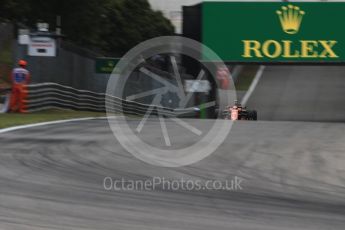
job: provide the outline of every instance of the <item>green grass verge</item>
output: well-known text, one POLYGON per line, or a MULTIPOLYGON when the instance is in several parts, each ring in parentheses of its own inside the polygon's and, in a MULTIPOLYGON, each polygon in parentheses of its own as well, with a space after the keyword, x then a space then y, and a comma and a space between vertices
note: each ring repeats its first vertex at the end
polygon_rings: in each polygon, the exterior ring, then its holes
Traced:
POLYGON ((105 113, 87 112, 78 111, 62 110, 46 110, 48 111, 44 111, 28 114, 20 114, 14 113, 0 114, 0 129, 2 128, 6 128, 15 126, 33 124, 42 122, 46 122, 60 120, 80 118, 93 117, 100 117, 105 116, 105 113))
POLYGON ((235 85, 237 91, 244 91, 248 90, 257 72, 259 67, 257 66, 244 66, 242 71, 239 76, 238 80, 235 85))

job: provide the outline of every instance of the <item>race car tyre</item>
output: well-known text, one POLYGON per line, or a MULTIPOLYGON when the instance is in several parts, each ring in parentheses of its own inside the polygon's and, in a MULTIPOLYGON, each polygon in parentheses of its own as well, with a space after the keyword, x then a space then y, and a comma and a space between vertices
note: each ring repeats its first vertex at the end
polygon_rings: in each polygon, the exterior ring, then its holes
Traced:
POLYGON ((254 109, 253 111, 248 111, 248 115, 247 120, 249 120, 256 121, 257 119, 257 113, 254 109))
POLYGON ((252 118, 255 122, 256 121, 258 120, 257 111, 253 110, 255 111, 252 111, 252 118))

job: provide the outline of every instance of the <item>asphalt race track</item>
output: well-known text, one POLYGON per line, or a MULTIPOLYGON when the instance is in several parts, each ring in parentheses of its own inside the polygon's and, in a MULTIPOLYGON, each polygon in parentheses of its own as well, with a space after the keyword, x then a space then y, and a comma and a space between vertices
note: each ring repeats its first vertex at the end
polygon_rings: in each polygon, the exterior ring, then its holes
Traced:
MULTIPOLYGON (((106 120, 98 120, 75 122, 31 128, 0 134, 0 229, 11 230, 82 229, 113 230, 156 229, 207 230, 211 229, 260 230, 301 229, 306 230, 343 230, 345 225, 345 123, 336 123, 345 117, 344 108, 334 108, 325 104, 332 98, 339 103, 345 100, 338 94, 344 83, 340 77, 340 67, 330 67, 332 83, 303 82, 303 72, 311 79, 321 80, 321 76, 316 76, 310 73, 327 74, 318 67, 304 67, 288 68, 268 67, 260 83, 249 101, 248 106, 257 108, 262 120, 257 122, 236 122, 226 140, 214 154, 195 164, 186 167, 174 168, 163 168, 150 165, 138 160, 124 150, 112 134, 106 120), (152 191, 117 191, 104 189, 103 182, 105 177, 138 181, 149 180, 155 177, 174 179, 229 181, 236 177, 242 180, 241 189, 235 191, 215 190, 196 190, 188 191, 181 189, 175 191, 158 187, 152 191), (303 122, 303 120, 325 120, 333 122, 303 122), (300 103, 291 113, 289 107, 296 102, 300 103), (287 79, 281 77, 282 72, 286 74, 287 79), (325 107, 332 110, 322 112, 325 107), (298 86, 292 87, 296 80, 298 86)), ((143 133, 148 141, 161 143, 160 123, 156 120, 149 120, 143 133)), ((174 123, 168 122, 168 131, 171 136, 178 136, 173 141, 183 146, 192 140, 190 132, 184 132, 174 123)), ((185 120, 189 123, 204 131, 210 126, 211 120, 185 120)), ((133 119, 129 123, 137 124, 137 120, 133 119)))
POLYGON ((253 107, 257 109, 261 120, 288 121, 306 121, 345 122, 345 82, 344 80, 345 66, 272 66, 265 69, 263 76, 256 89, 253 95, 247 104, 249 107, 253 107))
MULTIPOLYGON (((1 135, 0 176, 0 229, 181 229, 338 229, 344 229, 345 221, 345 158, 343 151, 345 147, 344 124, 303 123, 283 122, 242 122, 236 124, 226 142, 212 155, 199 163, 186 167, 171 169, 155 167, 142 162, 125 152, 115 140, 104 120, 94 120, 27 129, 8 133, 1 135), (147 191, 106 191, 103 187, 103 179, 107 176, 137 180, 142 180, 157 176, 173 179, 183 178, 207 180, 228 180, 236 176, 243 178, 242 190, 234 191, 170 191, 163 190, 147 191)), ((159 126, 159 121, 150 121, 149 127, 159 126)))

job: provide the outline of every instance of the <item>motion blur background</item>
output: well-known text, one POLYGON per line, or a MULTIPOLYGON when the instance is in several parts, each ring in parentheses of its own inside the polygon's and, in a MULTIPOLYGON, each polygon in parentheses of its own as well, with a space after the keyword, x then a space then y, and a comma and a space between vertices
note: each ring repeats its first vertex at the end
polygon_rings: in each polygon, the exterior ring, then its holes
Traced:
MULTIPOLYGON (((176 168, 165 168, 146 164, 126 151, 110 130, 108 120, 104 118, 81 120, 20 128, 0 129, 0 229, 12 230, 83 229, 111 230, 115 229, 180 230, 192 229, 203 230, 218 229, 271 230, 343 230, 345 225, 345 105, 345 69, 343 63, 324 65, 318 62, 311 65, 256 63, 248 65, 228 62, 239 99, 251 91, 247 102, 248 108, 258 109, 259 121, 241 121, 235 122, 229 135, 212 155, 192 165, 176 168), (169 179, 212 180, 227 181, 237 176, 243 179, 243 191, 217 191, 213 190, 193 191, 171 191, 160 188, 150 191, 106 191, 102 185, 104 178, 109 177, 120 180, 144 181, 157 176, 169 179), (257 79, 257 85, 252 88, 253 79, 257 79)), ((200 40, 200 5, 200 1, 180 0, 0 0, 0 88, 10 87, 9 74, 19 58, 28 60, 28 67, 32 74, 34 83, 53 82, 80 89, 86 89, 97 92, 104 92, 110 74, 115 64, 127 51, 143 41, 157 36, 182 35, 200 40), (58 51, 56 57, 40 57, 28 56, 27 45, 18 44, 18 36, 28 32, 37 32, 36 22, 47 22, 50 26, 49 32, 58 37, 58 51)), ((54 110, 47 112, 28 114, 0 114, 0 128, 47 121, 71 118, 54 110)), ((159 145, 164 144, 162 126, 159 120, 152 118, 146 123, 138 137, 159 145)), ((196 140, 191 131, 166 118, 167 133, 179 141, 179 146, 188 146, 196 140)), ((149 90, 155 86, 151 79, 135 72, 135 80, 128 90, 149 90)), ((185 119, 188 124, 207 131, 214 121, 210 119, 185 119)), ((57 88, 46 88, 40 84, 32 87, 38 101, 45 98, 39 92, 53 91, 57 88)), ((181 66, 185 77, 189 77, 197 65, 187 61, 191 65, 181 66)), ((142 122, 142 116, 129 117, 128 123, 135 128, 142 122)), ((174 80, 171 69, 160 70, 160 76, 174 80)), ((275 8, 270 15, 274 16, 277 31, 282 32, 275 8)), ((224 26, 229 31, 236 22, 224 20, 224 26)), ((61 92, 71 95, 71 90, 65 88, 61 92)), ((81 93, 73 103, 80 104, 81 93)), ((104 97, 98 101, 104 108, 104 97)), ((150 71, 160 66, 152 65, 150 71)), ((120 133, 129 140, 127 133, 120 133)), ((321 12, 330 15, 321 8, 321 12)), ((86 117, 96 115, 88 113, 86 117)))

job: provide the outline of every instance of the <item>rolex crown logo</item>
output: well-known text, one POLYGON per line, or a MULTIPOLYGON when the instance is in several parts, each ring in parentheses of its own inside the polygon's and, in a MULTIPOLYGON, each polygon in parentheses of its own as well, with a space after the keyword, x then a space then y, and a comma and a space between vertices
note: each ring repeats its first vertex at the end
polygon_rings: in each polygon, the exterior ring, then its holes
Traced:
POLYGON ((295 34, 299 31, 302 20, 305 13, 304 11, 300 10, 300 8, 292 5, 288 5, 287 7, 283 5, 282 9, 277 11, 276 13, 278 14, 282 27, 284 31, 285 32, 289 34, 295 34))

